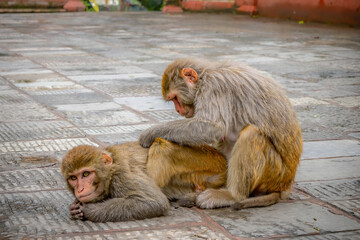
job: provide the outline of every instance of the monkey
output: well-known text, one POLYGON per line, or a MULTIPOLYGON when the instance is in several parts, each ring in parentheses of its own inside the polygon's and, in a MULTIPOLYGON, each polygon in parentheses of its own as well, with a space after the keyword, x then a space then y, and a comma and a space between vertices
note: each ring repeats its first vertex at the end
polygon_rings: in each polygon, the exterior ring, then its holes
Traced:
POLYGON ((149 149, 146 170, 148 174, 156 183, 169 200, 178 200, 178 205, 185 207, 190 207, 194 206, 197 195, 208 188, 219 188, 225 185, 227 169, 226 164, 226 160, 223 154, 211 147, 207 145, 188 147, 190 146, 181 146, 160 138, 157 138, 149 149))
POLYGON ((209 188, 199 194, 196 199, 196 203, 199 208, 210 208, 231 207, 235 209, 268 206, 288 197, 292 187, 302 150, 302 133, 294 110, 282 87, 272 78, 261 72, 251 67, 241 63, 219 62, 210 62, 198 59, 178 59, 169 65, 164 72, 161 85, 164 100, 173 102, 178 113, 186 118, 153 126, 140 134, 139 141, 143 147, 149 147, 157 137, 163 138, 181 145, 194 146, 209 144, 224 154, 227 160, 227 174, 226 187, 219 189, 213 189, 209 188))
POLYGON ((166 215, 169 209, 169 201, 178 199, 180 205, 190 207, 195 204, 196 195, 207 188, 218 188, 225 185, 226 177, 226 159, 222 154, 209 146, 191 147, 183 147, 159 138, 154 141, 153 146, 149 149, 141 147, 138 142, 127 143, 110 146, 104 149, 87 145, 80 145, 67 152, 61 163, 61 170, 70 192, 77 198, 70 206, 70 213, 73 219, 88 220, 95 222, 138 220, 166 215))

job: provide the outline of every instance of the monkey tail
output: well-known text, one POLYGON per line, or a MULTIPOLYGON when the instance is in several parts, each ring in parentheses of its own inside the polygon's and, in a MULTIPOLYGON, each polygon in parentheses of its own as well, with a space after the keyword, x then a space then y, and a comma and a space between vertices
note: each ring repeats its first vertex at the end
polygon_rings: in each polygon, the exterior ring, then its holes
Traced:
POLYGON ((239 202, 234 203, 232 206, 232 207, 234 210, 238 210, 246 208, 259 207, 263 207, 272 205, 278 202, 280 198, 281 194, 280 192, 274 192, 272 193, 268 193, 270 194, 260 196, 248 198, 239 202))

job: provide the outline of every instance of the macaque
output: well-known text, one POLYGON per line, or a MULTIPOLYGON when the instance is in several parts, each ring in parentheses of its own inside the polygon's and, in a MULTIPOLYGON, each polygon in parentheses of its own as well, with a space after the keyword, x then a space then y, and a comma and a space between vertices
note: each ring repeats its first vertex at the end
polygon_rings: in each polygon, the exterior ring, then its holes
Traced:
POLYGON ((77 146, 67 153, 62 160, 61 171, 67 183, 68 188, 77 199, 70 206, 70 214, 75 219, 88 220, 97 222, 137 220, 165 215, 169 209, 169 200, 179 199, 179 205, 189 206, 194 205, 196 197, 199 193, 209 187, 218 188, 226 184, 226 159, 222 154, 209 146, 193 147, 183 147, 160 138, 158 138, 150 149, 143 148, 137 143, 127 143, 108 147, 104 149, 86 145, 77 146))
POLYGON ((267 206, 275 203, 280 199, 286 198, 291 190, 302 151, 302 135, 295 112, 280 85, 275 82, 272 78, 246 65, 226 62, 214 63, 192 59, 180 59, 170 64, 164 72, 162 80, 162 96, 167 101, 173 101, 176 111, 187 119, 165 123, 149 128, 140 135, 140 144, 144 147, 149 147, 157 137, 163 138, 181 145, 194 146, 209 144, 213 146, 225 155, 228 161, 226 187, 221 189, 207 189, 198 195, 196 201, 199 208, 215 208, 232 206, 236 209, 251 207, 267 206))

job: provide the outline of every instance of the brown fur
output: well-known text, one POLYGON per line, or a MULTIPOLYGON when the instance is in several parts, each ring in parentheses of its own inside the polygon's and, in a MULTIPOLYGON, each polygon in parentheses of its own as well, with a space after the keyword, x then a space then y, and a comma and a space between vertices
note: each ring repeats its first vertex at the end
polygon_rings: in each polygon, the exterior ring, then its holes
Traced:
MULTIPOLYGON (((221 151, 228 159, 228 172, 226 189, 217 190, 209 189, 200 194, 197 198, 197 206, 204 208, 212 208, 229 206, 236 202, 240 202, 250 196, 257 195, 256 204, 244 204, 244 206, 267 206, 271 197, 273 204, 277 201, 276 197, 284 194, 271 194, 288 192, 293 184, 297 167, 302 151, 302 135, 295 113, 289 101, 281 87, 273 79, 250 67, 242 64, 225 62, 213 63, 202 60, 186 59, 180 59, 169 65, 164 73, 162 83, 162 91, 165 101, 174 99, 182 101, 178 106, 188 106, 194 108, 194 114, 189 118, 155 126, 142 133, 140 137, 140 144, 146 147, 150 145, 157 136, 183 145, 194 146, 205 144, 211 144, 221 151), (185 68, 189 76, 181 74, 185 68), (195 70, 196 74, 191 74, 191 69, 195 70)), ((178 107, 177 112, 184 112, 178 107)))
MULTIPOLYGON (((72 172, 85 167, 94 167, 97 178, 97 184, 105 184, 105 191, 89 203, 81 203, 77 200, 69 207, 73 216, 78 219, 87 219, 95 222, 118 221, 141 219, 165 215, 169 208, 168 199, 180 199, 180 205, 190 206, 195 204, 195 199, 198 193, 194 191, 197 186, 210 187, 220 187, 224 185, 226 180, 226 160, 222 154, 210 147, 206 146, 192 148, 179 146, 163 139, 157 139, 150 149, 143 148, 137 143, 127 143, 108 147, 104 150, 91 146, 82 145, 74 148, 67 153, 63 159, 61 169, 66 182, 72 172), (105 166, 101 158, 103 152, 109 154, 113 160, 113 165, 105 166), (204 164, 207 160, 211 164, 204 164)), ((67 182, 69 190, 74 193, 73 187, 67 182)))

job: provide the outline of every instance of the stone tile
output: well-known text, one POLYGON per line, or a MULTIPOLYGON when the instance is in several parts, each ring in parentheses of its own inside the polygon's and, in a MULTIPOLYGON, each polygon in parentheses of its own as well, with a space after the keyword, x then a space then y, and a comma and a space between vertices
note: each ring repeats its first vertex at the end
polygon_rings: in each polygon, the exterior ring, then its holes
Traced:
POLYGON ((344 132, 340 130, 329 129, 322 126, 318 124, 310 122, 306 122, 306 118, 300 120, 300 124, 302 131, 303 139, 305 142, 309 141, 330 140, 336 139, 345 137, 344 136, 344 132), (301 121, 305 121, 305 122, 303 122, 301 121))
POLYGON ((293 202, 291 203, 280 203, 264 208, 245 209, 240 211, 234 211, 230 209, 214 210, 206 210, 205 212, 219 224, 233 235, 239 237, 246 238, 277 237, 282 235, 294 237, 300 235, 334 232, 354 230, 359 230, 359 222, 344 216, 332 214, 326 207, 321 206, 308 202, 293 202))
POLYGON ((168 226, 193 222, 201 222, 201 218, 198 213, 192 210, 183 208, 174 208, 173 206, 167 216, 137 221, 97 223, 86 221, 77 221, 71 220, 68 211, 68 207, 73 201, 73 196, 66 190, 59 190, 55 191, 42 191, 15 193, 4 193, 0 199, 0 207, 1 213, 8 217, 2 220, 2 237, 6 238, 43 237, 49 235, 66 234, 71 233, 78 234, 91 233, 92 235, 97 231, 103 232, 114 229, 124 232, 133 230, 138 231, 139 228, 158 227, 168 226))
POLYGON ((72 235, 71 237, 67 236, 61 237, 55 237, 52 239, 75 239, 73 238, 80 239, 88 240, 95 239, 106 239, 110 240, 125 239, 133 240, 137 239, 140 240, 145 239, 149 240, 168 239, 225 239, 232 239, 227 237, 223 234, 203 226, 191 226, 187 227, 179 227, 175 229, 153 229, 139 231, 123 232, 118 232, 99 234, 80 234, 72 235))
POLYGON ((49 120, 54 120, 58 118, 58 117, 43 107, 38 104, 34 103, 25 103, 23 104, 2 104, 0 110, 0 122, 5 122, 26 121, 49 120))
POLYGON ((360 218, 360 210, 359 206, 360 200, 360 178, 357 179, 338 180, 322 182, 307 182, 297 183, 296 187, 310 194, 315 197, 331 204, 343 210, 349 214, 360 218))
POLYGON ((45 95, 34 95, 34 99, 43 104, 50 106, 58 105, 73 104, 95 103, 108 102, 109 99, 106 98, 97 93, 93 92, 77 92, 79 93, 71 94, 67 94, 45 95))
POLYGON ((69 81, 50 81, 46 82, 42 81, 44 82, 35 82, 21 83, 15 84, 15 86, 24 90, 25 91, 32 93, 31 91, 40 91, 56 89, 68 89, 81 88, 81 86, 69 81))
POLYGON ((130 97, 153 96, 160 96, 161 92, 161 89, 160 84, 150 83, 146 82, 148 83, 143 83, 143 81, 135 81, 137 82, 127 83, 111 82, 104 84, 103 82, 93 83, 87 83, 85 84, 86 86, 103 92, 115 98, 124 97, 130 97))
POLYGON ((360 231, 351 231, 349 232, 330 233, 326 234, 310 235, 306 236, 287 238, 283 238, 281 239, 292 240, 294 239, 299 240, 342 240, 359 240, 360 238, 360 231))
POLYGON ((66 150, 61 151, 53 150, 55 151, 35 152, 8 152, 0 154, 0 171, 10 171, 28 169, 38 168, 53 167, 57 165, 65 154, 66 150))
POLYGON ((60 167, 58 168, 34 169, 28 170, 8 171, 4 172, 0 172, 0 193, 2 194, 12 192, 29 192, 45 190, 58 189, 65 189, 66 187, 65 181, 60 171, 60 167))
POLYGON ((115 103, 111 102, 103 102, 101 103, 91 103, 85 104, 87 103, 81 104, 71 104, 57 105, 53 106, 59 111, 76 112, 95 111, 117 110, 122 110, 122 107, 119 105, 115 103))
POLYGON ((0 142, 11 141, 28 140, 43 139, 56 138, 79 137, 84 137, 85 135, 82 131, 78 129, 73 127, 70 123, 63 121, 36 121, 34 122, 27 122, 5 123, 0 123, 0 142))
MULTIPOLYGON (((342 179, 360 177, 360 172, 358 171, 360 168, 360 157, 359 156, 355 157, 344 157, 325 159, 301 160, 296 176, 296 181, 318 181, 338 179, 342 179)), ((320 149, 325 147, 321 146, 318 146, 320 149)))
POLYGON ((71 88, 67 89, 66 87, 62 86, 57 87, 52 85, 49 89, 41 87, 40 88, 40 89, 35 88, 33 89, 25 89, 25 91, 28 91, 28 94, 35 96, 57 95, 68 95, 75 94, 90 93, 94 93, 94 91, 90 89, 84 88, 83 88, 79 85, 73 85, 71 88))
POLYGON ((360 156, 360 142, 353 140, 334 140, 332 141, 325 141, 305 142, 304 144, 303 153, 301 158, 304 159, 325 158, 329 158, 349 156, 355 156, 353 155, 360 156))
POLYGON ((350 133, 349 136, 351 136, 355 138, 360 139, 360 132, 355 132, 357 133, 350 133))
POLYGON ((114 101, 119 104, 128 106, 129 107, 139 111, 150 111, 167 110, 174 109, 174 104, 171 102, 166 102, 162 97, 158 96, 151 96, 147 97, 132 97, 114 98, 114 101))
POLYGON ((350 97, 336 98, 331 100, 338 103, 343 106, 351 108, 354 107, 359 107, 360 105, 360 96, 356 96, 352 97, 350 97))
POLYGON ((320 100, 316 100, 318 99, 307 97, 303 97, 305 98, 290 98, 290 102, 291 102, 293 106, 304 105, 315 105, 324 104, 328 104, 330 103, 320 100))
POLYGON ((78 145, 84 144, 89 145, 94 145, 96 146, 99 145, 86 138, 71 138, 67 139, 44 140, 24 141, 20 141, 0 142, 0 154, 4 153, 23 152, 32 152, 36 153, 39 152, 62 151, 66 151, 78 145))
POLYGON ((91 135, 104 135, 113 134, 132 133, 137 132, 145 130, 151 126, 150 124, 139 124, 141 125, 137 125, 117 126, 101 127, 81 128, 82 132, 83 130, 86 134, 91 135))
POLYGON ((135 132, 131 133, 127 133, 115 134, 101 135, 95 136, 95 139, 106 144, 111 145, 119 144, 129 142, 134 142, 138 141, 139 137, 141 132, 135 132))
POLYGON ((157 77, 157 75, 150 73, 124 73, 122 74, 116 74, 96 75, 93 74, 91 75, 69 76, 69 78, 75 81, 80 81, 78 82, 85 81, 97 81, 116 80, 127 80, 141 78, 150 78, 157 77))
POLYGON ((181 117, 175 110, 175 108, 172 109, 174 110, 168 111, 151 111, 143 112, 147 115, 156 120, 160 122, 166 122, 175 120, 184 119, 184 117, 181 117))
POLYGON ((39 75, 44 74, 54 73, 50 70, 41 68, 36 68, 38 69, 22 69, 10 71, 3 71, 2 70, 1 75, 7 77, 5 76, 20 75, 37 74, 39 75))
POLYGON ((76 126, 81 127, 107 126, 121 125, 128 124, 141 124, 149 122, 148 119, 134 113, 130 111, 124 110, 111 110, 89 111, 84 110, 82 111, 67 111, 63 112, 63 113, 67 119, 75 124, 76 126))
POLYGON ((3 104, 22 104, 31 103, 34 101, 26 95, 19 92, 20 91, 9 89, 3 89, 5 90, 0 90, 0 103, 3 104))
POLYGON ((328 129, 328 131, 342 131, 340 132, 349 131, 358 131, 360 128, 360 121, 357 120, 360 119, 360 111, 358 111, 351 109, 339 106, 331 105, 314 105, 300 106, 302 105, 294 107, 296 111, 298 118, 302 121, 307 121, 315 123, 320 126, 322 126, 328 129))

